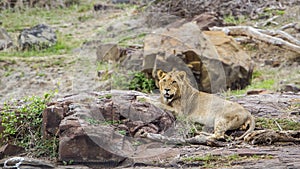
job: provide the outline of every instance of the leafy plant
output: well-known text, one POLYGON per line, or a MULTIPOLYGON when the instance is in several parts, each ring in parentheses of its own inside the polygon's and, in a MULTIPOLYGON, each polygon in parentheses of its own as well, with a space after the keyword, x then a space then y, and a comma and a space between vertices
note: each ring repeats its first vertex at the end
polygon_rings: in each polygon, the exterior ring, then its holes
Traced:
POLYGON ((107 95, 102 95, 97 98, 102 99, 104 98, 107 99, 111 99, 112 98, 112 94, 105 94, 107 95))
POLYGON ((147 78, 145 74, 141 72, 136 72, 133 74, 133 78, 130 82, 129 87, 130 90, 135 90, 147 93, 151 93, 152 91, 155 87, 155 83, 153 79, 147 78))
POLYGON ((224 17, 224 22, 227 24, 231 24, 238 25, 244 23, 246 21, 245 16, 233 17, 235 16, 229 15, 224 17))
POLYGON ((5 141, 0 144, 7 142, 12 142, 12 143, 23 147, 27 150, 32 150, 37 149, 35 156, 40 156, 45 155, 54 157, 56 156, 57 140, 56 138, 46 140, 42 139, 42 113, 43 111, 54 94, 55 93, 45 93, 44 97, 40 97, 34 96, 24 98, 19 101, 6 102, 3 109, 0 113, 1 117, 1 124, 4 128, 3 132, 0 135, 0 140, 5 141))
POLYGON ((127 132, 126 130, 118 130, 119 134, 120 134, 125 136, 127 132))

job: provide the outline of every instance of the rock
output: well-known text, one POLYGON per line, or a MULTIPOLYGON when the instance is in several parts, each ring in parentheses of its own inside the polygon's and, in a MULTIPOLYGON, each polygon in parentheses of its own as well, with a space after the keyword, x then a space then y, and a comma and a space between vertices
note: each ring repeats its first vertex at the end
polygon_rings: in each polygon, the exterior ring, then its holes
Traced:
POLYGON ((123 60, 122 58, 121 66, 124 70, 137 71, 142 71, 143 57, 143 51, 134 48, 130 48, 126 50, 126 55, 125 55, 123 60))
POLYGON ((42 131, 44 139, 45 138, 50 138, 56 136, 59 130, 59 126, 61 122, 61 121, 66 115, 68 109, 68 105, 63 104, 59 106, 52 105, 48 107, 48 108, 44 110, 42 116, 43 116, 43 120, 42 125, 43 123, 42 131))
POLYGON ((60 126, 61 135, 60 133, 59 152, 59 160, 63 161, 84 162, 93 162, 110 163, 115 166, 125 159, 124 157, 117 155, 117 153, 109 150, 116 147, 119 149, 119 145, 123 146, 127 145, 122 141, 122 135, 114 132, 113 128, 101 126, 94 127, 88 126, 82 126, 79 121, 75 119, 67 118, 66 120, 65 118, 60 126), (113 140, 112 137, 116 137, 113 140))
POLYGON ((204 13, 194 17, 193 21, 196 22, 200 29, 201 30, 210 30, 207 28, 211 27, 216 26, 223 26, 223 22, 222 19, 221 19, 214 13, 204 13))
POLYGON ((96 3, 98 4, 94 4, 93 8, 94 6, 94 11, 100 11, 114 9, 120 9, 116 6, 107 4, 100 3, 96 3))
POLYGON ((0 161, 0 165, 4 168, 3 169, 13 168, 22 169, 35 169, 39 168, 48 169, 55 168, 55 166, 49 162, 44 160, 30 158, 24 157, 13 157, 11 158, 5 159, 0 161))
POLYGON ((117 44, 102 44, 98 46, 96 51, 97 59, 98 62, 108 62, 112 63, 118 61, 120 58, 120 49, 119 49, 117 44))
POLYGON ((227 89, 228 88, 233 89, 242 89, 249 85, 251 80, 254 65, 251 60, 250 56, 243 50, 240 47, 231 36, 227 36, 224 32, 214 31, 204 31, 204 34, 208 36, 210 41, 212 42, 216 49, 218 53, 219 57, 219 59, 222 63, 225 72, 227 89))
POLYGON ((199 90, 212 93, 223 91, 229 88, 234 89, 239 89, 243 88, 249 84, 252 73, 252 66, 250 58, 246 53, 242 51, 232 38, 220 32, 206 32, 202 33, 196 23, 189 22, 178 28, 158 29, 153 33, 146 36, 144 42, 144 56, 143 69, 154 76, 157 69, 161 69, 165 71, 170 71, 174 68, 186 71, 190 80, 194 87, 198 87, 199 90))
POLYGON ((180 18, 178 16, 167 14, 169 13, 152 12, 148 12, 145 17, 146 21, 145 22, 149 27, 154 28, 159 28, 164 27, 174 22, 179 20, 180 18))
POLYGON ((130 0, 112 0, 112 3, 130 3, 130 0))
POLYGON ((56 34, 55 33, 52 28, 48 26, 43 24, 39 24, 29 29, 24 29, 18 37, 18 40, 19 46, 21 50, 36 49, 40 49, 47 48, 56 44, 57 40, 56 34))
POLYGON ((114 90, 112 91, 76 94, 68 96, 56 102, 51 103, 46 109, 43 114, 47 120, 43 121, 45 128, 43 133, 51 136, 54 132, 59 133, 59 161, 72 161, 75 163, 101 163, 104 165, 118 166, 126 159, 134 160, 138 158, 143 161, 150 156, 156 157, 162 155, 171 149, 162 143, 158 143, 141 137, 144 132, 159 133, 167 133, 171 136, 173 132, 167 132, 172 126, 175 119, 172 115, 148 103, 136 100, 137 96, 146 96, 142 93, 133 91, 126 91, 114 90))
POLYGON ((13 43, 11 38, 8 34, 5 29, 1 28, 0 29, 0 50, 6 49, 11 47, 12 45, 13 47, 13 43))
POLYGON ((268 65, 274 67, 279 67, 281 63, 281 61, 275 60, 265 60, 264 63, 264 65, 268 65))
MULTIPOLYGON (((284 116, 282 117, 286 118, 285 114, 290 114, 293 112, 298 111, 297 107, 297 103, 298 105, 300 101, 300 95, 295 94, 275 93, 274 94, 270 94, 248 95, 244 96, 246 97, 233 98, 230 100, 237 102, 247 109, 252 114, 257 117, 267 117, 265 118, 279 117, 284 116)), ((296 120, 300 121, 300 117, 297 117, 296 120)))
POLYGON ((9 156, 13 156, 21 153, 25 151, 26 150, 22 147, 11 144, 7 144, 3 146, 0 149, 0 159, 2 159, 4 157, 9 156))
POLYGON ((300 92, 300 88, 297 86, 293 84, 288 84, 281 86, 281 87, 280 91, 283 92, 291 92, 295 93, 300 92))
POLYGON ((271 92, 265 89, 255 89, 251 90, 248 90, 246 94, 249 95, 265 94, 270 94, 271 92))

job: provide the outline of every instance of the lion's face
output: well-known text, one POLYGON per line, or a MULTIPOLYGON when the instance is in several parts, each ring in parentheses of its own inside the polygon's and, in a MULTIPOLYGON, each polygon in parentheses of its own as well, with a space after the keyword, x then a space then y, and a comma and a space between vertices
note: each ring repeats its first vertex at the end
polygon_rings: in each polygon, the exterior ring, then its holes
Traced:
POLYGON ((175 76, 174 72, 165 73, 161 71, 159 72, 158 73, 159 83, 159 87, 162 99, 163 99, 164 103, 168 104, 172 102, 174 100, 180 97, 180 89, 178 85, 178 83, 174 77, 176 77, 175 76))

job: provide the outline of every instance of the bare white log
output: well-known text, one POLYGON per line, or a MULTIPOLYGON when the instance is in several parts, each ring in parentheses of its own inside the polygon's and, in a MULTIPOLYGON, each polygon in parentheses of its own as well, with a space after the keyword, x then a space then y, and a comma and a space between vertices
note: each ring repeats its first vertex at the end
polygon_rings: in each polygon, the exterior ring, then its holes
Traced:
POLYGON ((258 29, 259 32, 270 35, 271 36, 278 36, 283 39, 288 41, 299 46, 300 46, 300 41, 294 37, 287 33, 283 31, 279 30, 266 30, 258 29))
POLYGON ((140 137, 142 137, 150 139, 154 141, 162 142, 168 144, 172 144, 176 145, 180 144, 181 145, 190 144, 205 145, 215 147, 223 147, 229 145, 225 142, 218 141, 210 139, 209 140, 209 136, 203 135, 198 135, 194 137, 185 139, 183 138, 176 138, 164 136, 160 134, 146 133, 145 133, 140 137))
POLYGON ((288 24, 287 24, 283 26, 280 28, 279 29, 279 30, 283 30, 291 28, 294 28, 295 27, 297 23, 290 23, 288 24))
POLYGON ((281 47, 295 52, 300 54, 300 46, 297 45, 284 40, 280 38, 271 36, 263 33, 256 29, 250 26, 230 26, 228 27, 213 27, 209 29, 212 31, 222 31, 229 35, 233 35, 235 36, 239 35, 246 36, 271 44, 276 45, 281 47))

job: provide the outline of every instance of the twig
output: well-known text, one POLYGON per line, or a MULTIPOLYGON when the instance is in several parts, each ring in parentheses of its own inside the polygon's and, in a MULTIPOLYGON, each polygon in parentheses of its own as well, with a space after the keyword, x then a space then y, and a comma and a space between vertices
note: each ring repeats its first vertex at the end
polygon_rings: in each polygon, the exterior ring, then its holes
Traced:
POLYGON ((283 130, 281 126, 279 124, 274 118, 273 120, 281 132, 283 130))
POLYGON ((279 29, 279 30, 283 30, 291 28, 294 28, 295 27, 297 23, 290 23, 288 24, 287 24, 283 26, 280 28, 279 29))
POLYGON ((269 24, 270 23, 277 25, 278 25, 278 23, 273 21, 279 17, 280 16, 274 16, 268 19, 264 22, 259 24, 260 25, 264 27, 265 26, 269 24))

